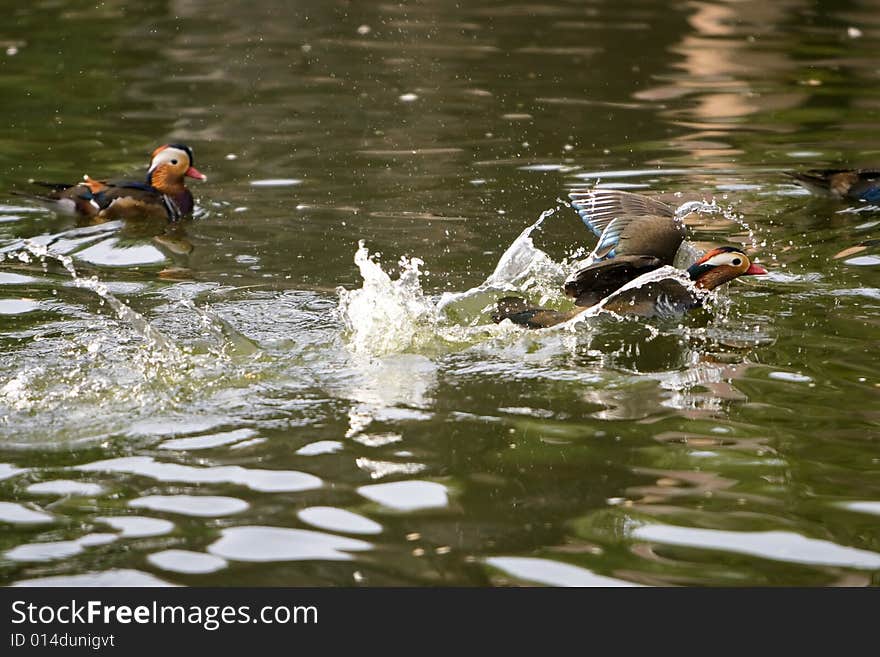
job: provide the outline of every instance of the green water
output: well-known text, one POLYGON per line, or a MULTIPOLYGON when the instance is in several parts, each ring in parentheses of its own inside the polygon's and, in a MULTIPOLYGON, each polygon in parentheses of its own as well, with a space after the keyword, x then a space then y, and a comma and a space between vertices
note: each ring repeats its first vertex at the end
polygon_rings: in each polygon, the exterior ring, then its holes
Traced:
POLYGON ((0 33, 0 246, 8 255, 0 264, 0 584, 51 579, 61 583, 225 585, 501 585, 506 584, 865 585, 880 584, 880 288, 879 209, 810 197, 781 173, 814 166, 880 166, 880 20, 876 2, 609 2, 335 2, 260 3, 183 0, 176 2, 13 2, 0 33), (567 331, 531 333, 490 325, 483 310, 493 291, 436 314, 439 295, 479 287, 523 230, 548 209, 556 210, 531 237, 550 257, 528 282, 533 295, 560 296, 558 263, 594 239, 560 198, 595 181, 671 201, 714 200, 721 210, 688 227, 694 245, 744 244, 772 275, 733 282, 715 309, 672 322, 596 320, 567 331), (136 221, 72 233, 76 222, 9 193, 37 180, 70 181, 89 175, 142 177, 152 148, 174 140, 188 143, 208 182, 193 182, 197 218, 173 229, 136 221), (419 279, 409 265, 396 286, 368 267, 366 285, 354 260, 360 239, 395 282, 401 256, 424 260, 419 279), (80 285, 57 260, 15 257, 26 238, 72 256, 80 285), (359 312, 339 312, 339 288, 362 291, 359 312), (144 318, 117 316, 102 286, 144 318), (150 326, 174 346, 148 340, 150 326))

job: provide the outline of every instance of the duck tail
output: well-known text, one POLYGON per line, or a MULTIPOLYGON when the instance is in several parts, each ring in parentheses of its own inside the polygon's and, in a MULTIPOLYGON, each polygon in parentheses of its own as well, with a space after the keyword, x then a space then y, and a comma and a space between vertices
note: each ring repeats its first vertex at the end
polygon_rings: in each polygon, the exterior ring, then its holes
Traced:
POLYGON ((583 312, 584 308, 578 308, 566 312, 530 306, 524 298, 511 296, 500 299, 496 302, 496 308, 492 315, 493 321, 497 323, 507 319, 517 325, 532 329, 546 328, 562 323, 583 312))
POLYGON ((817 170, 810 170, 806 171, 788 171, 782 173, 808 190, 815 192, 828 192, 831 186, 830 177, 835 171, 831 170, 827 171, 817 170))
POLYGON ((65 191, 76 185, 69 183, 56 183, 41 181, 31 180, 31 184, 46 188, 58 193, 65 191))
POLYGON ((54 211, 69 214, 84 214, 88 215, 95 214, 95 209, 89 204, 87 199, 67 197, 63 193, 75 186, 67 183, 53 183, 31 180, 32 184, 48 189, 46 193, 33 193, 14 190, 10 191, 11 195, 22 197, 39 203, 54 211))
POLYGON ((16 190, 10 190, 9 195, 25 198, 34 201, 38 201, 45 204, 57 202, 57 199, 47 194, 37 194, 24 192, 16 190))

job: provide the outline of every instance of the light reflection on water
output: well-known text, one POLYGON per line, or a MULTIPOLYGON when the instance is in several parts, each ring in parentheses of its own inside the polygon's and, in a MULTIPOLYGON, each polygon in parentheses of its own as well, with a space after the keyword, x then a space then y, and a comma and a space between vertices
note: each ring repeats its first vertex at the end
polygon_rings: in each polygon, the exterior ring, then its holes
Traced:
POLYGON ((367 542, 309 530, 254 526, 241 526, 223 530, 219 539, 208 547, 209 552, 227 559, 242 561, 266 561, 270 562, 308 560, 338 560, 347 561, 354 558, 347 551, 360 551, 369 549, 372 545, 367 542))
POLYGON ((174 4, 175 17, 147 7, 137 23, 101 13, 113 38, 97 44, 84 37, 101 8, 75 1, 48 21, 45 7, 19 11, 22 44, 4 61, 1 189, 21 189, 27 179, 76 180, 84 173, 142 175, 144 154, 165 140, 191 143, 211 182, 197 188, 197 220, 174 228, 135 221, 80 226, 9 196, 0 202, 0 435, 0 578, 6 583, 57 585, 280 584, 526 584, 601 586, 625 584, 878 584, 877 477, 877 256, 875 208, 847 207, 807 196, 778 172, 841 163, 876 167, 878 132, 873 122, 878 19, 871 5, 847 8, 804 0, 663 5, 646 1, 509 5, 434 2, 411 4, 308 2, 283 7, 199 0, 174 4), (573 187, 595 184, 637 190, 673 203, 713 199, 724 212, 702 215, 688 228, 697 247, 733 242, 752 246, 772 275, 731 285, 715 308, 670 323, 600 320, 538 335, 488 323, 487 309, 500 290, 524 290, 537 301, 560 304, 559 285, 579 248, 593 245, 574 213, 558 201, 573 187), (9 258, 25 239, 71 257, 79 276, 104 287, 77 286, 59 262, 9 258), (95 95, 83 100, 75 70, 93 71, 95 95), (168 339, 167 348, 149 340, 147 326, 168 339), (69 42, 57 45, 58 23, 68 27, 69 42), (115 311, 107 293, 136 314, 115 311), (523 233, 549 207, 539 229, 523 233), (59 108, 47 128, 45 107, 59 108))

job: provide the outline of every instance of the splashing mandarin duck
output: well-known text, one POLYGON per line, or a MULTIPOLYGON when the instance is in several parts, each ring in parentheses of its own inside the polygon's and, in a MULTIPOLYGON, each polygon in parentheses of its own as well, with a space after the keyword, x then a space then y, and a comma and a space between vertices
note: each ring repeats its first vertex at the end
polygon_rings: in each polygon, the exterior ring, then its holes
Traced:
POLYGON ((880 202, 880 170, 874 169, 814 169, 803 172, 790 172, 786 174, 803 187, 816 194, 842 200, 864 201, 874 203, 880 202))
POLYGON ((118 180, 95 180, 86 175, 82 182, 76 184, 34 183, 52 190, 48 193, 33 197, 59 212, 103 220, 131 218, 163 218, 174 222, 192 214, 194 207, 193 196, 184 183, 186 177, 203 181, 207 178, 193 166, 193 151, 184 144, 166 144, 155 149, 152 154, 145 182, 118 180))
POLYGON ((724 246, 710 250, 686 270, 691 286, 675 277, 663 277, 638 284, 641 277, 665 266, 673 266, 677 253, 685 238, 684 222, 674 208, 660 201, 639 195, 615 190, 595 190, 570 194, 572 203, 585 223, 599 238, 598 244, 582 266, 568 277, 564 285, 565 294, 574 300, 576 308, 567 312, 531 306, 521 297, 507 297, 499 300, 493 318, 497 322, 507 319, 528 328, 544 328, 564 322, 600 304, 602 309, 621 315, 633 315, 642 317, 675 316, 702 305, 707 292, 740 276, 768 274, 765 269, 751 262, 747 255, 738 247, 724 246))

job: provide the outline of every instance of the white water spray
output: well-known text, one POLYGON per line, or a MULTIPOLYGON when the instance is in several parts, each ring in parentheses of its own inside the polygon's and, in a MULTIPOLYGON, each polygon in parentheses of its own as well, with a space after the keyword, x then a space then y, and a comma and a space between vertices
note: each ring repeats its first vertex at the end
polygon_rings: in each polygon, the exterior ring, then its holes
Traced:
POLYGON ((150 324, 147 319, 114 296, 104 283, 100 282, 97 277, 84 278, 79 275, 70 256, 52 252, 46 246, 26 240, 23 244, 23 248, 14 255, 22 262, 30 262, 30 255, 34 256, 44 262, 49 258, 60 263, 70 275, 73 283, 76 287, 87 289, 93 292, 111 307, 119 319, 131 326, 149 345, 160 349, 165 355, 175 359, 182 359, 182 354, 176 345, 166 336, 150 324))
POLYGON ((338 311, 348 333, 348 347, 355 354, 377 356, 423 348, 433 343, 467 343, 507 329, 485 322, 484 312, 493 306, 501 291, 538 290, 547 295, 555 294, 563 275, 563 267, 534 245, 531 235, 556 209, 551 209, 542 213, 537 221, 522 231, 500 258, 492 274, 480 285, 463 292, 446 292, 436 301, 426 296, 421 286, 423 260, 401 258, 399 264, 401 272, 397 280, 393 280, 370 255, 362 240, 355 255, 355 262, 363 279, 362 288, 353 290, 337 289, 340 298, 338 311))

